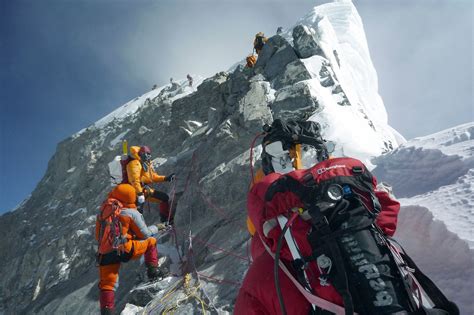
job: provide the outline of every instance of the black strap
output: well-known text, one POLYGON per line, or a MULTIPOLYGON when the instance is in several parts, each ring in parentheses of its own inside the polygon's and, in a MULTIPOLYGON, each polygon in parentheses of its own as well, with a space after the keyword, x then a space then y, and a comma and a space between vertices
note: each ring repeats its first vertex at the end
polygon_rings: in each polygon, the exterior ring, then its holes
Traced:
MULTIPOLYGON (((352 315, 354 312, 354 307, 351 294, 349 290, 348 278, 342 255, 340 251, 339 246, 335 238, 324 239, 324 243, 331 253, 331 256, 335 264, 336 270, 336 275, 333 279, 332 284, 341 296, 343 300, 346 315, 352 315)), ((309 210, 311 218, 312 224, 318 231, 318 233, 324 237, 329 236, 335 233, 331 231, 328 220, 322 213, 319 207, 315 206, 311 206, 309 210)))
POLYGON ((134 246, 132 242, 132 247, 129 253, 124 252, 124 253, 119 254, 115 251, 110 252, 106 254, 99 254, 98 258, 98 262, 100 266, 111 265, 109 264, 125 263, 129 261, 132 257, 134 253, 134 246))
POLYGON ((297 180, 290 176, 282 176, 277 180, 272 183, 268 188, 265 195, 265 201, 270 202, 276 193, 291 192, 295 194, 299 197, 302 202, 307 203, 313 194, 311 192, 313 188, 306 186, 297 180))
POLYGON ((459 309, 456 304, 448 299, 442 292, 434 283, 431 279, 422 272, 411 258, 403 251, 401 254, 402 258, 406 261, 409 267, 415 270, 414 274, 416 279, 418 280, 424 290, 435 305, 435 308, 441 309, 449 312, 449 315, 459 315, 460 313, 459 309))

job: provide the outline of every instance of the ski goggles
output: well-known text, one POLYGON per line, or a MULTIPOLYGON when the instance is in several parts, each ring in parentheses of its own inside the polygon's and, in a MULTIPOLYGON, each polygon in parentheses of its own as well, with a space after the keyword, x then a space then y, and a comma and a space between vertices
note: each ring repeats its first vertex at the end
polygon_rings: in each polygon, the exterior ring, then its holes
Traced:
POLYGON ((152 155, 151 157, 151 153, 145 152, 146 153, 142 153, 140 156, 140 157, 142 160, 143 161, 147 161, 145 162, 151 161, 152 155))
MULTIPOLYGON (((289 172, 298 168, 307 169, 312 167, 316 164, 320 162, 321 152, 316 148, 310 145, 303 144, 296 146, 289 150, 284 150, 282 141, 276 141, 265 145, 264 149, 267 154, 271 156, 271 163, 275 172, 284 174, 289 172), (300 152, 289 152, 293 150, 294 151, 298 150, 300 152), (299 160, 297 164, 296 158, 299 160), (299 167, 295 166, 299 165, 299 167)), ((331 147, 331 153, 334 149, 334 145, 331 141, 330 145, 331 147)))
POLYGON ((284 150, 283 145, 281 141, 276 141, 266 145, 264 149, 267 154, 271 157, 271 163, 274 171, 278 173, 284 174, 292 171, 295 169, 293 165, 293 159, 291 158, 289 150, 284 150))

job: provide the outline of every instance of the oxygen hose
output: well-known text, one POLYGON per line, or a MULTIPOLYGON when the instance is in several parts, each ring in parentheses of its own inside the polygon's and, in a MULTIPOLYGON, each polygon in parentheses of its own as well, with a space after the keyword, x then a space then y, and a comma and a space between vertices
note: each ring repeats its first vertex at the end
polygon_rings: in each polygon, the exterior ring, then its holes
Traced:
POLYGON ((283 240, 287 230, 288 230, 290 224, 286 224, 283 229, 278 239, 274 262, 274 276, 275 284, 277 295, 282 313, 282 315, 287 315, 286 310, 283 298, 281 291, 279 280, 279 266, 280 252, 283 244, 283 240))
POLYGON ((332 222, 336 215, 338 215, 347 210, 348 206, 350 205, 349 201, 345 199, 343 199, 339 201, 339 202, 335 207, 330 216, 328 220, 328 222, 332 222))

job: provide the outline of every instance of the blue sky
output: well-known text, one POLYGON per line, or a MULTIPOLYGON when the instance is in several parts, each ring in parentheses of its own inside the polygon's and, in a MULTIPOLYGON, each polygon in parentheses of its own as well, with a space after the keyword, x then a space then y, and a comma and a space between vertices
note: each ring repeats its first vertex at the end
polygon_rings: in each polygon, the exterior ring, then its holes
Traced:
MULTIPOLYGON (((89 0, 46 0, 40 1, 0 0, 0 150, 0 214, 12 208, 31 192, 43 175, 58 142, 99 119, 120 105, 149 90, 153 84, 166 84, 170 77, 184 78, 187 73, 209 76, 227 68, 250 53, 252 37, 258 30, 272 35, 278 26, 289 27, 321 1, 243 0, 163 0, 159 1, 89 0)), ((354 1, 363 20, 372 58, 379 77, 379 89, 387 109, 391 125, 408 138, 427 134, 462 123, 474 120, 472 97, 472 31, 473 9, 471 1, 377 1, 354 1)))

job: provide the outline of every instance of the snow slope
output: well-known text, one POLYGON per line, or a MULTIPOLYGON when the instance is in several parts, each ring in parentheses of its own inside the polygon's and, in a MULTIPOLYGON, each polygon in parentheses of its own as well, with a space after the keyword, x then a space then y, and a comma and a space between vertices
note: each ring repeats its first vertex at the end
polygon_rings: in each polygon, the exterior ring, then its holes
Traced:
POLYGON ((460 309, 460 314, 474 314, 474 305, 472 301, 472 297, 474 293, 474 250, 470 250, 466 242, 453 233, 447 230, 446 225, 441 221, 435 220, 432 213, 426 208, 418 206, 403 206, 400 212, 398 220, 398 225, 395 237, 424 273, 429 276, 448 298, 454 301, 460 309))
POLYGON ((462 239, 466 241, 470 249, 474 249, 474 169, 471 168, 468 173, 462 176, 453 184, 443 186, 433 191, 420 195, 409 198, 404 198, 400 199, 401 205, 419 205, 428 208, 431 212, 436 220, 443 221, 448 230, 454 233, 462 239))
POLYGON ((474 123, 470 122, 432 134, 427 136, 414 138, 406 145, 404 147, 410 146, 415 148, 430 149, 439 149, 444 155, 449 156, 457 155, 463 160, 473 159, 474 155, 474 123))
MULTIPOLYGON (((406 141, 401 135, 387 124, 387 114, 382 100, 378 92, 377 75, 371 60, 361 18, 351 1, 340 1, 317 6, 311 12, 296 23, 305 25, 313 35, 316 42, 323 52, 324 57, 316 55, 302 60, 314 79, 307 82, 310 88, 311 93, 322 108, 309 118, 323 125, 323 136, 337 144, 334 156, 351 156, 362 160, 371 168, 370 159, 390 151, 406 141), (332 80, 337 81, 335 87, 327 87, 325 83, 329 76, 332 80)), ((285 36, 290 36, 288 31, 285 36)))
POLYGON ((379 157, 373 161, 377 165, 374 172, 378 179, 393 185, 394 191, 402 205, 399 216, 398 227, 395 236, 401 243, 419 266, 441 289, 444 293, 458 305, 462 314, 474 314, 474 304, 472 303, 474 275, 474 122, 470 122, 429 135, 410 140, 391 153, 379 157))
POLYGON ((375 159, 377 167, 374 171, 378 178, 388 182, 394 186, 394 191, 398 197, 402 197, 400 201, 404 206, 413 205, 425 207, 433 214, 434 219, 442 221, 450 232, 455 234, 466 242, 470 248, 474 249, 474 121, 427 136, 413 139, 404 144, 393 152, 375 159))
POLYGON ((316 7, 306 16, 298 22, 305 24, 309 22, 314 28, 321 47, 325 54, 330 60, 343 88, 351 95, 349 97, 352 104, 361 103, 373 120, 387 123, 387 114, 381 98, 378 93, 378 81, 376 72, 371 60, 367 42, 361 19, 355 7, 351 1, 338 1, 336 2, 324 4, 316 7))
MULTIPOLYGON (((111 122, 115 120, 122 120, 136 113, 138 109, 147 104, 146 100, 152 100, 164 94, 168 97, 170 102, 172 102, 178 99, 186 96, 194 92, 204 79, 202 76, 193 76, 194 80, 193 87, 189 87, 187 79, 178 80, 172 84, 168 84, 154 89, 126 103, 97 121, 88 128, 94 128, 99 129, 104 127, 111 122)), ((84 128, 71 137, 76 138, 84 132, 87 128, 84 128)))

